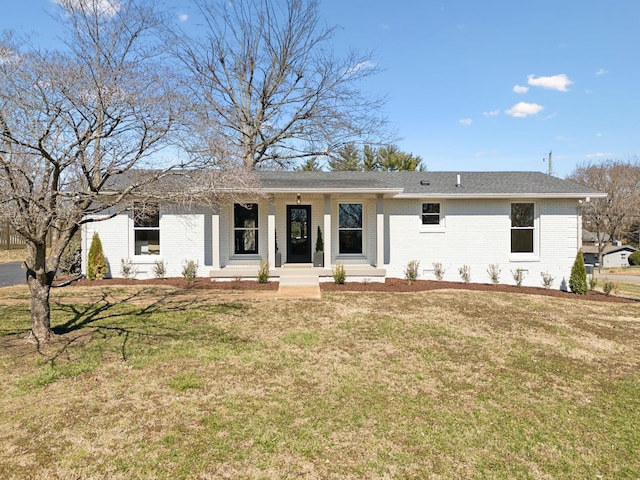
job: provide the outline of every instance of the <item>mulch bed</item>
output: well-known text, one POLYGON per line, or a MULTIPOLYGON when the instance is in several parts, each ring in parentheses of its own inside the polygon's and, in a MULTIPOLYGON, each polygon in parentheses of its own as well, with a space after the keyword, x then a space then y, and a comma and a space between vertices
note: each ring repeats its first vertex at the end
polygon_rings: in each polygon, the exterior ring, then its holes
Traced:
MULTIPOLYGON (((402 293, 449 289, 472 291, 482 291, 541 295, 559 298, 582 299, 590 301, 597 301, 623 303, 637 303, 637 300, 612 295, 608 296, 601 292, 592 291, 585 295, 578 295, 556 289, 545 289, 541 287, 519 287, 512 285, 494 284, 487 284, 418 280, 411 284, 401 279, 387 278, 385 282, 348 282, 343 285, 338 285, 332 282, 324 282, 320 284, 321 291, 352 292, 395 292, 402 293)), ((270 282, 262 284, 254 280, 213 281, 208 278, 198 278, 193 281, 187 281, 182 278, 171 278, 155 279, 144 280, 130 279, 110 279, 91 281, 84 279, 71 283, 80 286, 154 285, 170 286, 190 290, 230 290, 275 291, 279 288, 279 282, 270 282)))

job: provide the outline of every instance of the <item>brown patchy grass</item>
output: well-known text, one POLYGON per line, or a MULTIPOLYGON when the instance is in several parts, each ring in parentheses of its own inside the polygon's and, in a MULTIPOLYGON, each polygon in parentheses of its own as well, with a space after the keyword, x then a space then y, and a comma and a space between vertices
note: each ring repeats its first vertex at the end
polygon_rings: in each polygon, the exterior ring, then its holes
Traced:
POLYGON ((26 257, 26 249, 12 249, 10 250, 0 249, 0 264, 13 262, 24 261, 26 257))
POLYGON ((29 325, 24 289, 0 289, 0 443, 0 478, 212 479, 217 478, 369 478, 483 479, 488 478, 637 478, 640 474, 640 375, 640 306, 506 293, 445 290, 398 294, 324 292, 321 300, 249 299, 246 292, 122 286, 118 287, 75 287, 54 292, 54 325, 59 334, 51 345, 39 352, 21 339, 29 325))

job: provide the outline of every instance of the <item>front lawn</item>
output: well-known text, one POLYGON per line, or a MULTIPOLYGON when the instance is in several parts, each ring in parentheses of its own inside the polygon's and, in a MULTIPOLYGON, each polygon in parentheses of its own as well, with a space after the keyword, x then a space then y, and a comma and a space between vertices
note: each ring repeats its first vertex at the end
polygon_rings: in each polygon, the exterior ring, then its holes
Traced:
POLYGON ((277 300, 263 293, 252 300, 247 292, 186 291, 157 287, 77 287, 54 291, 53 315, 57 338, 41 352, 21 339, 29 328, 28 295, 23 286, 0 290, 0 478, 165 479, 399 478, 476 479, 639 478, 640 470, 640 305, 596 302, 507 293, 446 290, 402 294, 323 292, 321 300, 277 300))

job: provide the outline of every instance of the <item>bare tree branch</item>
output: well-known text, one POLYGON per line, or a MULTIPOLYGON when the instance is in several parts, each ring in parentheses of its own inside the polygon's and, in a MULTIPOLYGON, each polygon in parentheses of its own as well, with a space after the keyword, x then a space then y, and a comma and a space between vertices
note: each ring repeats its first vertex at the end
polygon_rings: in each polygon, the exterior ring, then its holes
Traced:
POLYGON ((207 0, 193 0, 204 22, 204 34, 198 38, 190 38, 183 32, 175 42, 175 53, 189 73, 186 80, 194 98, 198 99, 199 118, 207 118, 237 150, 237 154, 247 169, 273 162, 287 167, 292 161, 311 157, 327 155, 337 148, 353 141, 375 143, 384 133, 385 120, 380 115, 381 99, 368 99, 360 89, 361 81, 376 73, 377 69, 369 56, 360 56, 353 52, 342 58, 337 58, 329 48, 334 29, 323 25, 318 15, 317 0, 285 0, 281 2, 266 0, 240 0, 215 4, 207 0))

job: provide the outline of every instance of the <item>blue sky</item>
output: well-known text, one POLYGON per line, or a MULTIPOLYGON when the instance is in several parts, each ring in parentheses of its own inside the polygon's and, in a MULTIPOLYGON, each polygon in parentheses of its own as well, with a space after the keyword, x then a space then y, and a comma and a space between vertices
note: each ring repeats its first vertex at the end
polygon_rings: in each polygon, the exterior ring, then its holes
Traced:
MULTIPOLYGON (((553 150, 553 172, 562 178, 584 161, 598 161, 610 158, 624 160, 640 153, 640 34, 640 0, 584 0, 577 2, 566 0, 538 0, 534 2, 507 0, 321 0, 320 11, 328 25, 338 25, 334 38, 334 47, 337 52, 347 48, 373 53, 375 65, 383 70, 362 86, 367 93, 387 96, 385 113, 400 138, 398 144, 401 149, 422 157, 429 170, 526 170, 547 171, 548 165, 542 160, 553 150)), ((44 37, 51 34, 53 26, 45 13, 52 8, 52 0, 30 0, 2 11, 0 27, 39 32, 44 37)), ((185 23, 192 21, 188 9, 181 10, 180 0, 172 0, 185 23)))

